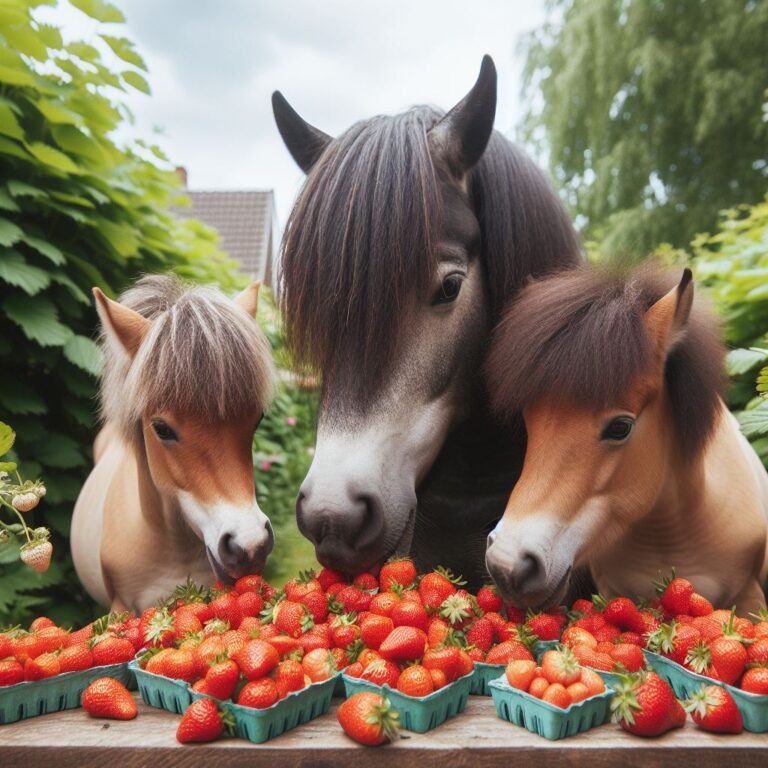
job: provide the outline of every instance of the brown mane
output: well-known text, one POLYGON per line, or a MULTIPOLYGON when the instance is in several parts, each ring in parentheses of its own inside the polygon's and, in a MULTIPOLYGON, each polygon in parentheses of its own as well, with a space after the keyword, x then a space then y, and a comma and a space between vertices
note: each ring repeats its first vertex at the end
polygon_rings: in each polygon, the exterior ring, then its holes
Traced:
POLYGON ((229 421, 265 410, 271 398, 274 376, 270 345, 259 326, 220 291, 214 287, 188 285, 171 275, 151 275, 143 277, 118 298, 120 302, 153 322, 134 360, 119 352, 102 336, 104 363, 101 384, 101 409, 103 418, 117 426, 126 440, 135 439, 140 419, 149 412, 166 410, 199 416, 210 423, 229 421))
MULTIPOLYGON (((439 182, 428 147, 427 133, 444 113, 422 105, 395 116, 378 116, 356 124, 330 143, 309 173, 286 226, 281 263, 281 299, 286 325, 287 341, 297 367, 321 372, 337 391, 345 389, 361 399, 373 397, 397 353, 408 311, 426 291, 436 266, 436 249, 441 233, 442 215, 439 182)), ((487 150, 468 178, 470 198, 480 225, 482 255, 494 323, 512 292, 530 275, 539 275, 579 260, 579 244, 568 215, 542 172, 519 150, 495 131, 487 150)))
MULTIPOLYGON (((679 282, 680 275, 650 264, 632 270, 591 266, 581 267, 531 282, 517 295, 495 331, 485 371, 493 410, 506 419, 544 394, 556 394, 582 404, 603 408, 616 403, 638 376, 649 370, 651 363, 650 345, 643 321, 646 310, 679 282)), ((723 362, 724 351, 717 319, 696 300, 684 336, 668 356, 665 374, 676 430, 684 457, 694 457, 704 446, 713 428, 725 382, 723 362)))

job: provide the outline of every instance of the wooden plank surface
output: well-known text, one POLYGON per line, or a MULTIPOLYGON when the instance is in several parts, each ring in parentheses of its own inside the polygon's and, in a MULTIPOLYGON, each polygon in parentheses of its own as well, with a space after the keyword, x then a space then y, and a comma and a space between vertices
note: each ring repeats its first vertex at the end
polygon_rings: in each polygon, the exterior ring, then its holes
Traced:
POLYGON ((383 748, 369 749, 359 747, 345 737, 334 716, 340 700, 335 700, 330 713, 261 746, 237 739, 223 739, 209 745, 179 745, 174 738, 179 716, 139 704, 139 718, 129 722, 93 720, 80 708, 0 727, 0 767, 111 768, 170 768, 264 766, 271 768, 369 768, 388 767, 449 768, 508 767, 530 768, 619 766, 623 768, 694 765, 698 768, 711 768, 734 765, 744 768, 768 766, 768 734, 743 734, 739 736, 716 736, 697 731, 689 721, 685 728, 652 740, 631 737, 612 724, 566 740, 550 742, 497 718, 490 698, 471 697, 464 713, 425 735, 404 732, 399 742, 383 748))

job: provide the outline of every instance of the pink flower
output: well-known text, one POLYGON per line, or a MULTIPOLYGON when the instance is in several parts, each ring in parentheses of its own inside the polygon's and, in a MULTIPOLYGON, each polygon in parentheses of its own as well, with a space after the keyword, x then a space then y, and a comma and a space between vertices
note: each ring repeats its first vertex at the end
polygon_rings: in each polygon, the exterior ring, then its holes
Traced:
POLYGON ((272 465, 272 462, 268 460, 262 460, 259 465, 260 469, 264 471, 269 471, 272 465))
POLYGON ((297 422, 297 418, 294 416, 287 416, 286 421, 287 425, 292 427, 296 426, 297 422))

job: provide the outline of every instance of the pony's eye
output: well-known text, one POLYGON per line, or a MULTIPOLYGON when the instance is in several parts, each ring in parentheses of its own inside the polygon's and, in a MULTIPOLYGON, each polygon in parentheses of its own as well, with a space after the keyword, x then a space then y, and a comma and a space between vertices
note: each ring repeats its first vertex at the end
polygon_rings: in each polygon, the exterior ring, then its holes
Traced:
POLYGON ((455 273, 447 276, 443 279, 440 287, 435 294, 432 300, 432 306, 453 303, 460 293, 461 287, 463 280, 461 275, 455 273))
POLYGON ((178 435, 167 423, 161 420, 153 420, 151 425, 155 433, 160 440, 166 442, 178 442, 178 435))
POLYGON ((605 427, 601 436, 601 439, 613 442, 622 442, 628 438, 634 426, 635 422, 631 417, 625 416, 621 416, 611 420, 605 427))

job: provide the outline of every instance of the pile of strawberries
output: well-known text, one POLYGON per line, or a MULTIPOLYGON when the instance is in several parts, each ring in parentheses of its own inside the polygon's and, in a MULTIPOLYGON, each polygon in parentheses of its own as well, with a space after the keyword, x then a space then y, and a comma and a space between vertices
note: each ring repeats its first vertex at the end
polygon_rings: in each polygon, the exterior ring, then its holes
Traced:
POLYGON ((12 685, 25 681, 35 681, 65 673, 130 661, 143 644, 140 633, 139 618, 124 614, 110 614, 76 631, 70 631, 57 625, 47 617, 37 617, 26 631, 16 626, 0 633, 0 686, 12 685))
POLYGON ((564 647, 560 649, 547 650, 542 656, 539 665, 533 660, 512 660, 506 667, 505 674, 507 681, 511 687, 525 692, 554 706, 565 709, 573 704, 602 693, 606 690, 605 683, 598 673, 588 667, 581 665, 570 648, 564 647))

